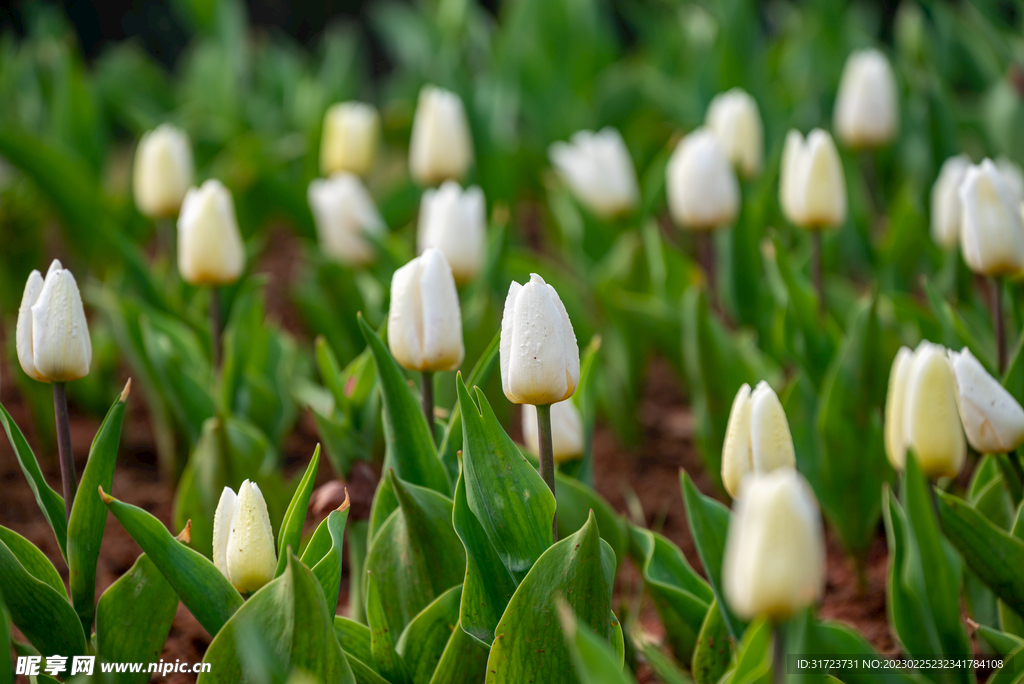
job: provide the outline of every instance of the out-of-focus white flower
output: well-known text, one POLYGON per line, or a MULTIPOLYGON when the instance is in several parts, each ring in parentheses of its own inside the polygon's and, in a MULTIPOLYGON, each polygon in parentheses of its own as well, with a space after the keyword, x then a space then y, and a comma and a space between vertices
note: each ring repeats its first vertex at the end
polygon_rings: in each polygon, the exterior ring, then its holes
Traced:
POLYGON ((186 193, 193 183, 195 170, 189 138, 185 132, 169 124, 163 124, 155 129, 144 134, 139 143, 135 155, 133 171, 133 188, 136 206, 141 213, 151 218, 170 217, 178 212, 186 193))
POLYGON ((740 198, 739 187, 733 168, 725 151, 713 133, 708 128, 699 128, 680 140, 668 163, 666 171, 666 190, 670 212, 675 222, 682 227, 693 230, 711 230, 730 224, 738 215, 740 198))
MULTIPOLYGON (((569 399, 551 405, 552 452, 555 464, 582 458, 584 447, 584 440, 582 418, 573 401, 569 399)), ((532 453, 539 454, 539 429, 536 406, 525 404, 522 410, 522 427, 525 444, 532 453)))
POLYGON ((722 455, 722 477, 726 490, 735 498, 745 476, 752 472, 765 473, 781 467, 795 467, 795 451, 785 412, 776 394, 766 382, 761 381, 752 393, 749 384, 743 384, 735 398, 730 412, 722 455))
POLYGON ((959 190, 961 209, 960 238, 964 260, 975 273, 988 276, 997 276, 1017 273, 1024 269, 1024 220, 1021 213, 1020 201, 993 162, 986 158, 978 165, 968 168, 959 190))
POLYGON ((414 180, 422 185, 433 185, 448 179, 461 180, 473 163, 474 155, 472 138, 462 101, 455 93, 428 85, 421 89, 412 127, 409 157, 410 172, 414 180))
POLYGON ((876 147, 886 144, 895 138, 899 124, 898 98, 895 80, 891 67, 885 55, 876 49, 866 49, 853 52, 848 58, 844 68, 835 105, 834 122, 836 132, 841 141, 849 147, 862 148, 876 147))
POLYGON ((272 579, 276 571, 277 561, 272 527, 264 497, 256 484, 246 479, 239 488, 238 494, 228 487, 224 488, 215 513, 213 536, 213 556, 214 564, 239 592, 248 593, 256 591, 272 579))
POLYGON ((948 351, 956 383, 959 410, 968 441, 978 453, 1006 453, 1014 450, 1024 443, 1024 409, 1000 383, 988 373, 965 346, 961 352, 948 351))
POLYGON ((1002 175, 1004 180, 1009 186, 1015 197, 1020 201, 1024 201, 1024 171, 1021 166, 1002 155, 995 160, 996 167, 1002 175))
POLYGON ((763 161, 763 126, 756 101, 745 91, 739 88, 734 88, 726 92, 716 95, 710 103, 706 116, 706 124, 723 146, 732 162, 745 177, 753 177, 761 172, 763 161))
POLYGON ((430 247, 437 248, 445 255, 457 283, 466 283, 475 278, 482 269, 486 254, 486 211, 484 194, 477 185, 462 190, 456 181, 445 181, 439 189, 428 189, 422 194, 417 235, 418 247, 421 252, 430 247))
POLYGON ((16 347, 19 363, 27 375, 41 382, 60 383, 82 378, 88 374, 92 355, 91 341, 82 301, 74 276, 57 260, 53 260, 44 280, 38 270, 33 270, 27 281, 18 315, 16 330, 16 347))
POLYGON ((823 129, 814 129, 805 140, 798 131, 792 130, 787 134, 780 170, 780 204, 786 216, 793 224, 806 229, 821 229, 842 224, 847 218, 847 195, 843 167, 831 136, 823 129))
POLYGON ((197 285, 223 285, 233 283, 241 276, 245 262, 244 244, 238 226, 232 196, 226 187, 217 179, 209 179, 198 188, 191 188, 185 196, 178 222, 178 265, 180 274, 185 281, 197 285))
POLYGON ((394 273, 391 286, 391 305, 388 318, 387 335, 391 352, 400 365, 411 370, 431 372, 453 370, 463 361, 464 353, 460 304, 452 272, 442 252, 435 248, 429 248, 420 256, 415 258, 394 273))
POLYGON ((961 206, 959 188, 972 161, 965 155, 957 155, 946 160, 943 164, 931 192, 931 234, 934 241, 943 248, 949 249, 957 245, 960 239, 961 206))
POLYGON ((359 102, 350 101, 332 105, 327 111, 324 119, 320 153, 320 165, 322 174, 327 177, 335 173, 350 172, 364 177, 369 171, 375 158, 378 141, 380 122, 377 110, 371 105, 359 102))
POLYGON ((369 193, 358 176, 351 173, 339 173, 325 179, 317 179, 311 182, 308 189, 308 198, 315 222, 321 248, 329 256, 343 263, 356 266, 368 263, 374 259, 375 251, 371 242, 367 239, 367 235, 382 235, 385 231, 385 225, 369 193))
POLYGON ((558 173, 577 199, 597 216, 605 218, 628 212, 635 208, 639 200, 638 182, 634 165, 620 133, 615 128, 607 127, 596 133, 584 130, 574 134, 569 143, 555 142, 549 149, 549 156, 558 173))

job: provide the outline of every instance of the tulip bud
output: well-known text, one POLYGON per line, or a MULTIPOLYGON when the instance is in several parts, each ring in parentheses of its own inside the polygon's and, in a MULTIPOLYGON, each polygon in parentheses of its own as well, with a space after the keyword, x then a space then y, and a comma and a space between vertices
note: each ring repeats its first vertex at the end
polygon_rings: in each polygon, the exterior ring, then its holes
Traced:
POLYGON ((822 596, 825 582, 826 558, 823 530, 817 501, 803 477, 792 468, 781 468, 766 474, 755 474, 745 480, 735 501, 727 535, 723 561, 723 589, 729 605, 739 618, 748 620, 760 616, 783 621, 814 603, 822 596))
POLYGON ((528 284, 511 283, 504 307, 499 350, 503 391, 511 402, 519 404, 548 405, 563 401, 571 396, 579 384, 580 364, 577 340, 567 313, 556 291, 537 274, 532 274, 528 284))
POLYGON ((980 165, 972 166, 967 170, 959 191, 961 207, 961 247, 965 261, 974 273, 989 276, 1005 275, 1015 273, 1024 269, 1024 219, 1021 214, 1020 201, 993 162, 986 158, 980 165))
POLYGON ((473 143, 462 101, 455 93, 432 86, 426 86, 420 92, 412 127, 409 156, 410 172, 415 181, 423 185, 433 185, 447 179, 461 179, 473 162, 473 143))
POLYGON ((952 366, 942 346, 923 341, 914 352, 904 348, 898 353, 891 370, 887 400, 885 434, 887 455, 896 470, 904 469, 907 449, 912 450, 924 473, 930 477, 954 476, 962 469, 966 456, 966 446, 963 429, 959 417, 957 389, 952 366))
POLYGON ((69 270, 64 269, 58 260, 53 260, 44 280, 37 269, 32 272, 27 281, 19 311, 16 328, 16 348, 19 362, 26 374, 39 382, 60 383, 82 378, 88 374, 92 355, 91 341, 82 301, 75 279, 69 270))
POLYGON ((847 59, 842 75, 835 105, 834 122, 836 132, 842 142, 849 147, 864 148, 881 146, 895 138, 899 123, 898 98, 894 75, 886 56, 876 49, 867 49, 853 52, 847 59))
POLYGON ((308 189, 308 199, 316 226, 321 248, 327 255, 345 264, 357 266, 364 265, 372 261, 375 255, 374 245, 366 239, 366 235, 381 235, 385 233, 386 227, 370 195, 357 175, 349 173, 333 174, 329 179, 317 179, 311 182, 308 189))
POLYGON ((739 210, 739 188, 735 173, 722 146, 708 128, 700 128, 680 140, 668 163, 666 171, 666 189, 670 212, 677 225, 693 230, 711 230, 730 224, 736 217, 739 210))
POLYGON ((959 194, 959 188, 971 163, 967 155, 957 155, 946 160, 943 164, 931 192, 931 234, 934 241, 943 248, 950 249, 959 243, 960 237, 961 206, 959 194))
POLYGON ((1024 409, 1002 385, 999 381, 991 376, 965 346, 960 353, 949 351, 949 358, 954 373, 960 414, 969 444, 980 453, 1006 453, 1017 449, 1024 441, 1024 409))
POLYGON ((765 473, 781 467, 795 467, 795 451, 785 412, 776 394, 765 381, 761 381, 751 394, 750 385, 744 384, 736 395, 730 412, 722 454, 722 478, 726 489, 731 496, 735 497, 745 476, 750 472, 765 473))
POLYGON ((375 156, 380 126, 379 116, 375 108, 371 105, 358 102, 343 102, 331 106, 327 111, 324 119, 320 153, 320 163, 321 171, 325 177, 335 173, 350 172, 364 177, 372 166, 375 156))
POLYGON ((464 355, 460 304, 452 272, 442 252, 435 248, 428 248, 422 255, 412 260, 394 273, 391 286, 391 304, 388 319, 387 335, 392 354, 400 365, 410 370, 429 372, 454 370, 462 362, 464 355))
POLYGON ((842 224, 847 218, 847 197, 844 173, 840 158, 830 135, 822 129, 814 129, 805 141, 799 132, 791 130, 787 136, 780 169, 780 204, 788 219, 797 226, 814 230, 842 224))
MULTIPOLYGON (((582 418, 574 402, 570 399, 556 403, 551 405, 552 452, 555 464, 574 460, 583 456, 584 442, 582 418)), ((531 453, 540 454, 539 429, 536 406, 525 403, 522 410, 522 428, 524 440, 527 448, 531 453)))
POLYGON ((142 136, 136 151, 133 172, 133 188, 136 206, 141 213, 151 218, 169 217, 177 213, 188 190, 192 185, 195 171, 190 143, 186 133, 168 124, 163 124, 142 136))
POLYGON ((447 260, 457 283, 468 283, 482 271, 486 249, 486 215, 485 200, 482 190, 475 185, 463 191, 456 181, 447 181, 438 189, 429 189, 424 192, 421 202, 418 226, 418 247, 421 252, 431 247, 439 249, 447 260))
POLYGON ((727 153, 734 166, 747 178, 759 175, 763 162, 763 127, 757 103, 750 95, 740 88, 734 88, 713 98, 707 110, 706 125, 714 134, 727 153))
POLYGON ((1000 157, 995 160, 996 167, 1002 175, 1004 180, 1009 186, 1015 197, 1020 201, 1024 202, 1024 172, 1018 164, 1005 157, 1000 157))
POLYGON ((277 562, 273 532, 265 500, 257 485, 246 479, 240 487, 237 495, 228 487, 224 488, 215 513, 213 536, 213 558, 215 567, 226 577, 239 592, 252 593, 274 578, 277 562))
POLYGON ((598 217, 608 218, 628 212, 635 208, 639 200, 638 182, 632 159, 620 133, 615 128, 607 127, 596 133, 586 130, 575 133, 569 143, 555 142, 549 149, 549 157, 563 181, 579 201, 598 217))
POLYGON ((237 222, 232 196, 226 187, 217 179, 209 179, 198 188, 191 188, 185 196, 178 222, 178 266, 183 280, 194 285, 226 285, 237 281, 243 270, 245 262, 245 250, 237 222))

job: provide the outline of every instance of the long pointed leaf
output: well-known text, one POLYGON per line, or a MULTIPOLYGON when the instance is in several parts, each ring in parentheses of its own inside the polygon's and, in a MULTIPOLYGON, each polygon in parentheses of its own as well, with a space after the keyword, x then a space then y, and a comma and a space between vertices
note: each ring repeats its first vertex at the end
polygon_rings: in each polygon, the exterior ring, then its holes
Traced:
POLYGON ((298 553, 303 530, 319 462, 320 452, 320 446, 318 443, 309 464, 289 504, 279 529, 278 542, 277 547, 279 555, 278 565, 274 577, 280 576, 287 566, 288 552, 289 547, 292 553, 298 553))

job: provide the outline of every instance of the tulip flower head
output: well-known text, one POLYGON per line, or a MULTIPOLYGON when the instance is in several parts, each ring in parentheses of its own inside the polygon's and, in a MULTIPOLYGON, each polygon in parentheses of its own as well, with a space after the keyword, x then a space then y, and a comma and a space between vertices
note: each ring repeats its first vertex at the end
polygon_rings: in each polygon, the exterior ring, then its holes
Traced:
POLYGON ((391 305, 388 318, 387 336, 391 352, 400 365, 410 370, 428 372, 453 370, 461 364, 464 354, 460 305, 452 272, 442 252, 435 248, 429 248, 420 256, 415 258, 394 273, 391 286, 391 305))
POLYGON ((667 166, 666 173, 666 190, 670 212, 675 222, 682 227, 692 230, 711 230, 725 226, 733 222, 738 214, 740 198, 738 181, 725 150, 713 133, 708 128, 700 128, 680 140, 667 166))
POLYGON ((723 562, 723 587, 726 601, 739 618, 748 620, 762 615, 774 620, 784 620, 816 602, 822 596, 825 582, 825 545, 819 508, 813 493, 803 477, 793 468, 780 468, 765 474, 756 473, 744 480, 734 504, 726 540, 723 562))
POLYGON ((887 456, 894 468, 901 471, 905 468, 907 449, 912 450, 924 473, 930 477, 955 476, 963 467, 966 457, 966 444, 959 414, 957 388, 953 368, 943 346, 924 341, 913 352, 905 347, 900 349, 894 361, 890 374, 885 411, 885 439, 887 456))
POLYGON ((582 130, 574 134, 569 143, 557 142, 549 147, 549 156, 559 175, 575 196, 589 211, 601 218, 609 218, 634 210, 639 200, 638 182, 632 159, 620 133, 615 128, 607 127, 598 132, 582 130))
POLYGON ((136 205, 141 214, 151 218, 169 217, 178 213, 185 195, 193 183, 195 171, 189 138, 185 132, 168 124, 162 124, 157 128, 144 134, 139 143, 135 155, 133 171, 133 189, 136 205))
POLYGON ((439 249, 447 260, 457 283, 468 283, 482 271, 486 249, 486 211, 484 194, 477 185, 463 190, 456 181, 445 181, 439 189, 428 189, 423 193, 419 216, 417 238, 420 253, 431 247, 439 249))
POLYGON ((182 277, 186 282, 196 285, 224 285, 233 283, 241 276, 245 263, 245 250, 237 221, 232 197, 228 189, 217 179, 209 179, 197 188, 191 188, 185 196, 178 222, 178 266, 182 277))
POLYGON ((366 236, 381 235, 386 231, 385 225, 369 193, 357 175, 350 173, 338 173, 327 179, 317 179, 311 182, 308 189, 308 199, 314 218, 321 248, 327 255, 347 265, 360 266, 371 262, 375 255, 375 248, 366 236))
POLYGON ((961 209, 960 235, 963 257, 968 266, 978 275, 997 276, 1017 273, 1024 269, 1024 220, 1021 213, 1020 201, 1003 175, 991 160, 985 159, 980 164, 968 168, 959 190, 961 209))
POLYGON ((722 455, 722 479, 728 493, 734 497, 738 494, 743 478, 752 472, 766 473, 782 467, 795 468, 795 451, 785 412, 776 394, 766 382, 761 381, 752 392, 748 384, 742 385, 734 400, 729 417, 722 455))
POLYGON ((239 592, 248 593, 256 591, 272 579, 276 571, 277 562, 273 532, 265 500, 257 485, 245 479, 236 494, 229 486, 224 488, 215 513, 213 536, 213 559, 215 567, 226 577, 239 592))
POLYGON ((946 160, 943 164, 931 192, 931 235, 936 244, 946 249, 956 246, 960 240, 961 208, 959 188, 971 163, 967 155, 957 155, 946 160))
POLYGON ((739 88, 734 88, 726 92, 716 95, 709 105, 706 116, 706 124, 720 142, 735 167, 747 178, 754 177, 761 172, 763 161, 763 125, 756 101, 745 91, 739 88))
POLYGON ((885 55, 876 49, 866 49, 853 52, 847 59, 842 75, 834 111, 834 122, 836 133, 844 145, 853 148, 870 148, 885 145, 895 138, 899 124, 898 95, 893 71, 885 55))
POLYGON ((53 260, 44 280, 38 270, 33 270, 27 281, 19 311, 16 328, 16 347, 19 363, 27 375, 40 382, 61 383, 81 378, 88 374, 92 355, 91 341, 82 301, 75 279, 71 272, 63 268, 59 260, 53 260))
POLYGON ((805 138, 797 131, 791 130, 787 135, 782 156, 780 174, 780 204, 786 217, 796 226, 813 230, 837 226, 845 222, 847 214, 847 196, 844 171, 838 153, 830 135, 822 129, 815 129, 805 138))
POLYGON ((324 177, 335 173, 350 172, 364 177, 372 166, 376 152, 380 127, 380 120, 376 109, 371 105, 358 102, 343 102, 331 106, 325 114, 320 151, 320 167, 324 177))
POLYGON ((1024 409, 1002 385, 998 380, 991 376, 966 347, 960 352, 949 351, 948 355, 953 370, 957 393, 960 416, 970 445, 979 453, 1006 453, 1017 449, 1024 441, 1024 409))
POLYGON ((511 402, 519 404, 548 405, 566 400, 574 393, 579 383, 580 365, 578 343, 566 310, 554 288, 546 283, 538 274, 532 274, 530 281, 523 285, 515 282, 511 283, 504 307, 499 350, 501 379, 504 393, 511 402))
MULTIPOLYGON (((578 409, 573 401, 569 399, 551 405, 552 451, 555 463, 561 463, 581 458, 584 450, 584 442, 582 418, 578 409)), ((527 448, 531 453, 540 454, 539 438, 539 427, 536 407, 525 403, 522 410, 522 425, 523 437, 527 448)))
POLYGON ((433 185, 447 179, 459 180, 464 177, 474 160, 473 143, 462 101, 455 93, 432 86, 425 86, 420 92, 412 127, 409 155, 410 172, 414 180, 421 185, 433 185))

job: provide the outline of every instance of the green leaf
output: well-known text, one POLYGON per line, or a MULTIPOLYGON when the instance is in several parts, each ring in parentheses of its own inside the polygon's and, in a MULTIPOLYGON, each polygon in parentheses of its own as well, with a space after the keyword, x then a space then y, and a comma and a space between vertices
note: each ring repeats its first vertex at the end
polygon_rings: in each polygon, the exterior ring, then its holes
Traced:
MULTIPOLYGON (((319 463, 321 445, 317 444, 309 464, 293 495, 279 528, 277 548, 279 555, 278 565, 275 573, 275 577, 279 576, 284 572, 287 562, 289 548, 295 553, 299 552, 302 536, 302 532, 306 517, 319 463)), ((329 597, 331 593, 325 588, 325 595, 329 597)), ((306 565, 312 569, 312 565, 306 565)))
POLYGON ((309 542, 301 559, 302 563, 311 569, 321 586, 329 609, 332 613, 336 610, 341 582, 344 535, 349 511, 346 491, 346 501, 339 510, 332 511, 325 520, 320 523, 309 542))
MULTIPOLYGON (((1000 627, 1004 632, 1008 632, 1016 636, 1024 638, 1024 614, 1013 610, 1004 601, 997 601, 997 609, 1000 627)), ((1011 534, 1016 538, 1024 541, 1024 502, 1017 509, 1014 523, 1011 529, 1011 534)))
POLYGON ((367 617, 371 638, 371 655, 374 668, 393 684, 407 684, 410 680, 404 663, 401 657, 397 652, 389 623, 382 607, 377 583, 372 571, 367 571, 367 595, 366 599, 367 617))
MULTIPOLYGON (((614 552, 600 538, 595 517, 592 513, 587 523, 575 534, 551 546, 538 560, 517 589, 495 631, 495 637, 487 664, 488 681, 495 684, 543 681, 548 684, 577 683, 574 667, 561 626, 555 616, 555 597, 561 596, 572 611, 602 639, 615 643, 622 643, 614 634, 620 628, 611 611, 611 594, 615 568, 614 552)), ((621 652, 615 655, 621 668, 621 652)))
MULTIPOLYGON (((456 401, 448 420, 438 450, 439 454, 452 481, 457 480, 459 475, 459 465, 457 454, 462 448, 463 442, 462 409, 460 401, 456 401)), ((476 386, 485 387, 499 358, 500 340, 500 330, 490 342, 471 371, 468 378, 468 386, 472 387, 476 386)))
POLYGON ((993 650, 998 656, 1005 656, 1020 647, 1024 645, 1024 638, 993 629, 984 625, 979 625, 977 633, 993 650))
POLYGON ((81 620, 85 633, 91 633, 96 607, 96 568, 107 517, 107 510, 98 493, 99 487, 109 491, 112 484, 120 439, 121 429, 130 382, 110 409, 96 433, 72 508, 68 529, 68 556, 70 592, 74 607, 81 620))
POLYGON ((32 450, 24 436, 6 409, 0 404, 0 419, 7 434, 13 450, 33 492, 40 509, 54 533, 62 555, 67 559, 67 522, 64 498, 47 484, 32 450))
POLYGON ((14 684, 14 666, 12 661, 11 650, 10 615, 3 600, 2 591, 0 591, 0 684, 14 684))
POLYGON ((1020 646, 1005 657, 1002 667, 993 674, 989 679, 986 684, 1019 684, 1020 680, 1020 674, 1024 669, 1024 646, 1020 646))
POLYGON ((373 661, 371 649, 371 633, 369 627, 353 621, 342 616, 334 616, 334 627, 335 635, 343 651, 355 658, 367 664, 372 665, 373 661))
MULTIPOLYGON (((97 659, 102 662, 155 662, 159 659, 170 631, 179 601, 176 593, 147 555, 141 554, 131 568, 108 588, 99 599, 96 611, 96 645, 97 659)), ((143 673, 117 673, 112 680, 120 684, 142 684, 149 680, 149 674, 143 673)))
POLYGON ((395 647, 404 662, 412 684, 429 684, 444 651, 458 626, 462 592, 462 587, 459 585, 443 593, 408 623, 399 638, 395 647))
POLYGON ((621 564, 621 560, 628 550, 629 542, 626 522, 614 510, 607 501, 589 486, 575 479, 556 471, 557 520, 560 537, 565 537, 575 532, 585 524, 590 512, 594 512, 601 532, 601 536, 615 552, 617 564, 621 564))
POLYGON ((367 552, 368 536, 368 525, 366 520, 355 520, 351 526, 351 531, 348 535, 349 565, 350 584, 349 591, 349 613, 351 618, 357 622, 365 622, 365 612, 364 599, 365 593, 363 589, 362 580, 365 575, 365 561, 367 552))
POLYGON ((623 668, 621 660, 606 641, 600 638, 585 624, 580 624, 571 610, 564 605, 559 605, 559 615, 567 644, 580 684, 636 684, 636 680, 628 669, 623 668))
POLYGON ((450 494, 451 489, 445 469, 437 454, 431 429, 428 425, 419 404, 402 371, 382 341, 360 315, 359 322, 364 336, 373 354, 382 388, 384 407, 384 424, 387 447, 384 467, 393 469, 401 479, 412 484, 429 488, 446 495, 450 494))
MULTIPOLYGON (((855 630, 841 623, 827 621, 814 623, 810 637, 809 652, 825 656, 848 656, 858 658, 877 654, 876 650, 855 630)), ((883 669, 868 672, 842 671, 843 681, 847 684, 909 684, 916 681, 903 671, 883 669)))
POLYGON ((943 337, 942 344, 950 349, 959 349, 963 347, 968 347, 974 356, 980 360, 986 367, 991 368, 995 367, 995 360, 991 353, 990 345, 982 345, 970 330, 961 316, 942 296, 929 279, 924 279, 924 289, 930 305, 940 325, 943 337))
POLYGON ((477 684, 485 679, 488 654, 488 649, 476 639, 468 634, 457 624, 453 631, 429 684, 477 684))
POLYGON ((10 529, 0 526, 0 542, 4 543, 30 575, 51 587, 61 596, 65 596, 67 591, 59 573, 48 558, 33 544, 27 539, 10 529))
POLYGON ((285 672, 302 671, 318 681, 342 684, 355 684, 354 676, 335 636, 333 617, 329 611, 319 584, 309 570, 291 554, 285 572, 259 590, 234 613, 217 634, 206 653, 203 662, 213 664, 210 672, 199 675, 198 682, 205 684, 236 684, 243 679, 245 654, 239 649, 239 636, 248 633, 259 634, 263 647, 270 650, 265 658, 284 664, 285 672))
POLYGON ((175 539, 159 520, 142 509, 102 494, 109 510, 152 561, 171 585, 181 600, 209 634, 216 636, 227 621, 244 603, 242 597, 209 559, 175 539))
POLYGON ((772 640, 772 632, 771 625, 764 619, 759 619, 752 622, 743 635, 742 639, 736 649, 732 668, 721 681, 730 684, 739 684, 743 682, 755 682, 760 678, 768 675, 771 667, 771 657, 769 650, 772 640))
POLYGON ((716 684, 727 669, 731 660, 733 639, 730 634, 717 601, 713 600, 699 632, 693 655, 691 670, 696 684, 716 684))

